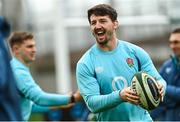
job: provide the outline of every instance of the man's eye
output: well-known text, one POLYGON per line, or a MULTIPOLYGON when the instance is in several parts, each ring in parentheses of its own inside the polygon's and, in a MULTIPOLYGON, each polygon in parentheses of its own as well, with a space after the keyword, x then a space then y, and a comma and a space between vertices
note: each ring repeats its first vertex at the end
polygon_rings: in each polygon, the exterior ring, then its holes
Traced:
POLYGON ((180 42, 180 41, 171 41, 170 44, 179 44, 180 42))
POLYGON ((178 44, 179 42, 178 41, 174 41, 173 43, 178 44))
POLYGON ((101 23, 105 23, 106 21, 107 20, 102 20, 101 23))
POLYGON ((95 25, 95 22, 91 22, 91 25, 95 25))

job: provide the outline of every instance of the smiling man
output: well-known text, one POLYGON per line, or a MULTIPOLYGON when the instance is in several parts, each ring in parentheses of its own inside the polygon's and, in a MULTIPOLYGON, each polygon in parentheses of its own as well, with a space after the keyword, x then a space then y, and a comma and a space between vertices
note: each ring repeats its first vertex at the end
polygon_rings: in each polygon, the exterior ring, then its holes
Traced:
POLYGON ((138 106, 139 102, 139 96, 130 88, 131 80, 134 74, 140 71, 144 71, 158 79, 159 85, 159 91, 161 99, 163 98, 165 87, 166 89, 166 84, 157 71, 154 66, 148 54, 141 48, 135 45, 122 40, 117 39, 116 35, 116 31, 118 27, 117 13, 116 10, 109 5, 105 4, 100 4, 93 7, 88 10, 88 18, 91 30, 96 40, 96 44, 93 45, 82 57, 78 62, 76 72, 78 86, 81 94, 91 112, 95 113, 97 121, 152 121, 148 111, 138 106))

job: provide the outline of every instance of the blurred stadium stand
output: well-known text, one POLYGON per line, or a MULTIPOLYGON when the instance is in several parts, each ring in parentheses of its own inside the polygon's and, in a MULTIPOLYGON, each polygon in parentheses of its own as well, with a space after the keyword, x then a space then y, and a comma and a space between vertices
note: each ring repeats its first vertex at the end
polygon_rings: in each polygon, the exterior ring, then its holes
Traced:
POLYGON ((2 15, 9 19, 13 28, 13 31, 18 30, 24 31, 28 31, 33 32, 35 36, 37 41, 37 45, 38 53, 37 60, 33 66, 33 74, 38 83, 45 90, 51 92, 59 92, 57 86, 59 87, 57 79, 57 71, 64 72, 56 69, 59 62, 55 61, 58 53, 54 50, 58 48, 67 49, 58 54, 63 56, 60 62, 64 61, 66 63, 65 67, 67 70, 65 73, 71 78, 67 79, 64 79, 64 82, 70 82, 65 80, 70 80, 71 88, 74 92, 77 88, 75 76, 75 70, 76 64, 79 59, 88 48, 95 42, 93 37, 90 31, 89 27, 86 13, 88 8, 98 3, 106 3, 110 4, 117 9, 120 26, 118 30, 117 35, 119 39, 126 40, 130 42, 134 43, 144 48, 151 56, 156 67, 159 68, 163 61, 168 58, 171 53, 170 49, 168 47, 168 37, 171 30, 180 25, 180 13, 179 15, 180 7, 180 0, 97 0, 49 0, 0 0, 0 15, 2 15), (62 29, 58 32, 58 29, 62 29))

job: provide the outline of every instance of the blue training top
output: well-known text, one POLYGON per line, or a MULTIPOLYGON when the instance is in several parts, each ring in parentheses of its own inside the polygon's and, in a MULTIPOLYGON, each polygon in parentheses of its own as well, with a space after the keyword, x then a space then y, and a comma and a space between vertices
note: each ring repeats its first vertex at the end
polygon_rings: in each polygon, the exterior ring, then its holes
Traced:
POLYGON ((53 94, 44 92, 35 82, 32 76, 31 76, 29 68, 27 67, 17 59, 15 57, 11 60, 11 64, 16 80, 18 89, 21 95, 21 104, 22 114, 23 120, 27 121, 29 118, 31 111, 33 103, 34 103, 41 106, 47 107, 48 110, 48 106, 53 106, 64 105, 68 104, 70 100, 70 96, 64 95, 53 94))
MULTIPOLYGON (((22 120, 20 112, 21 112, 20 105, 20 99, 18 93, 17 88, 13 74, 10 64, 10 54, 4 39, 4 36, 3 38, 0 31, 0 121, 20 121, 22 120)), ((1 21, 0 23, 1 25, 1 21)))
POLYGON ((140 71, 144 71, 153 76, 158 80, 166 87, 166 83, 161 77, 154 66, 148 54, 141 48, 133 44, 123 41, 118 40, 117 46, 114 50, 110 51, 103 51, 98 48, 96 44, 89 49, 78 62, 76 72, 78 86, 81 93, 89 109, 94 113, 96 113, 97 120, 102 121, 144 121, 148 120, 152 121, 151 117, 147 111, 139 106, 123 101, 120 97, 119 93, 123 88, 131 85, 131 80, 134 74, 140 71))

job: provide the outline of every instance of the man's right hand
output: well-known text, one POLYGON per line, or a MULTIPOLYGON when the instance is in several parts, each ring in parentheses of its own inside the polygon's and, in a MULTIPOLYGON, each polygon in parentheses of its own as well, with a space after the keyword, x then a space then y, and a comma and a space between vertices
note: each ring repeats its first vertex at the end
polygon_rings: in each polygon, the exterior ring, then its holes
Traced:
POLYGON ((83 99, 78 89, 73 95, 75 99, 75 102, 78 102, 83 100, 83 99))
POLYGON ((123 100, 131 103, 137 105, 139 104, 139 96, 129 87, 125 87, 127 88, 122 89, 120 93, 120 96, 122 99, 123 100))

